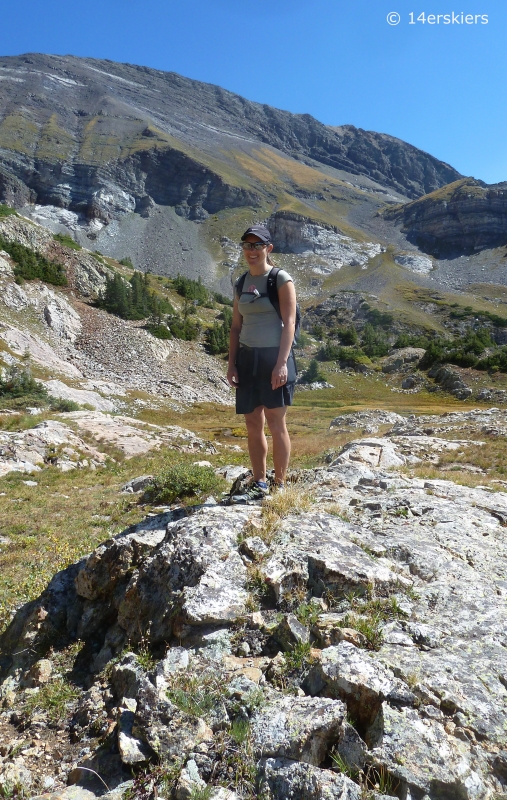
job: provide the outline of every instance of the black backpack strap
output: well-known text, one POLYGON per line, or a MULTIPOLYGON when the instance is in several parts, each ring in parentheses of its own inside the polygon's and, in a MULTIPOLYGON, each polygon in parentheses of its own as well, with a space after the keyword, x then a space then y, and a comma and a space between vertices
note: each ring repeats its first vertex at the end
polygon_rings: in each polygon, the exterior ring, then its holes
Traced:
POLYGON ((246 272, 237 280, 236 287, 236 291, 238 299, 240 298, 243 291, 245 280, 248 273, 246 272))
POLYGON ((280 310, 280 306, 278 297, 277 282, 277 277, 280 269, 276 267, 272 267, 268 276, 267 281, 267 294, 269 299, 271 303, 275 309, 280 319, 282 319, 280 310))

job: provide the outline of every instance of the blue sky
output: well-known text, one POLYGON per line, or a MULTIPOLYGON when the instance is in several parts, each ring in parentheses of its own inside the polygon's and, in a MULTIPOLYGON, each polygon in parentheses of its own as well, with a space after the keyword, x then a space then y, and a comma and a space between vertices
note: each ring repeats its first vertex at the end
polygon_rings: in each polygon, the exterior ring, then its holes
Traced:
POLYGON ((71 3, 67 0, 4 0, 0 33, 0 55, 34 52, 81 55, 146 65, 220 85, 247 98, 299 113, 309 113, 328 125, 349 124, 394 135, 451 164, 462 173, 490 182, 507 180, 507 46, 507 0, 315 0, 312 4, 298 0, 184 0, 89 0, 85 3, 71 3), (386 17, 391 11, 400 14, 400 24, 389 25, 386 17), (473 17, 472 25, 461 21, 461 14, 473 17))

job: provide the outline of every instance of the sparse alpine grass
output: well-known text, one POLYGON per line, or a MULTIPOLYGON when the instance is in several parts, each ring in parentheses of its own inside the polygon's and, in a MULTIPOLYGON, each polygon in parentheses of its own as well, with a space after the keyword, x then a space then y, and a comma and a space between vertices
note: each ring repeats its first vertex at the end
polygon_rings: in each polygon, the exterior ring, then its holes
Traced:
POLYGON ((59 677, 41 686, 39 690, 29 695, 23 706, 23 712, 29 719, 36 713, 44 711, 52 722, 56 722, 64 718, 68 710, 67 706, 79 697, 79 690, 63 678, 59 677))
POLYGON ((259 536, 268 547, 273 541, 284 519, 292 515, 300 514, 310 510, 314 501, 312 495, 299 484, 287 484, 283 489, 275 491, 262 502, 260 522, 261 527, 253 526, 246 526, 245 535, 259 536))

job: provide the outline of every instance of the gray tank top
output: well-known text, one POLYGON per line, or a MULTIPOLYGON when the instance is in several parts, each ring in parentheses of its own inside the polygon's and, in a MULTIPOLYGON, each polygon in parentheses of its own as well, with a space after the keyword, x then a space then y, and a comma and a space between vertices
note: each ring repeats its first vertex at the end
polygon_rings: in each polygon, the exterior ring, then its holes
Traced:
MULTIPOLYGON (((251 347, 279 347, 283 323, 268 297, 260 297, 254 293, 254 289, 261 295, 267 293, 267 278, 269 270, 263 276, 253 276, 247 272, 245 279, 241 296, 238 300, 238 308, 243 320, 239 340, 241 344, 251 347)), ((277 277, 277 286, 278 290, 285 282, 292 281, 291 277, 285 270, 279 270, 277 277)), ((235 286, 235 293, 237 296, 237 280, 235 286)))

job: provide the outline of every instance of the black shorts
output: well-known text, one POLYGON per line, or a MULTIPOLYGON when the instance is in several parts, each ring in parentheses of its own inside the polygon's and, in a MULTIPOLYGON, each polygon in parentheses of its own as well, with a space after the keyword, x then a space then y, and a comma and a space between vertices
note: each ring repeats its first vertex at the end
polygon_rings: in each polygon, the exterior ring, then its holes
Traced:
POLYGON ((236 414, 248 414, 254 411, 256 407, 277 408, 292 405, 295 383, 297 372, 294 357, 291 351, 287 362, 288 379, 285 385, 274 390, 271 387, 271 375, 277 360, 279 351, 279 347, 250 348, 241 345, 236 360, 239 382, 236 391, 236 414))

